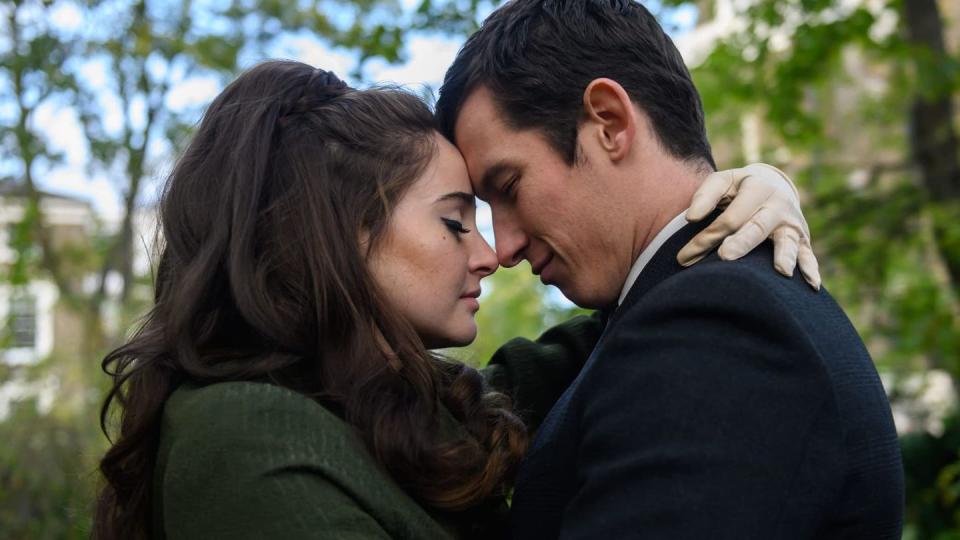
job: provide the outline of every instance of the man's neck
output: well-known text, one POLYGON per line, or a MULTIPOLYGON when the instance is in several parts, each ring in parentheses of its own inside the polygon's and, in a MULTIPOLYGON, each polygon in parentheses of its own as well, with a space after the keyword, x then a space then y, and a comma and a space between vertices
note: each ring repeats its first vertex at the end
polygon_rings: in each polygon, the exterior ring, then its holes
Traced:
POLYGON ((635 261, 662 229, 678 215, 689 207, 693 194, 708 173, 698 173, 686 165, 679 164, 673 167, 668 167, 657 180, 656 186, 638 186, 638 191, 633 199, 645 202, 636 222, 631 260, 635 261))
POLYGON ((618 301, 618 305, 622 303, 634 284, 646 267, 653 259, 659 251, 670 238, 688 224, 685 218, 685 211, 680 211, 673 219, 660 229, 658 233, 646 247, 642 251, 633 264, 622 287, 618 301))

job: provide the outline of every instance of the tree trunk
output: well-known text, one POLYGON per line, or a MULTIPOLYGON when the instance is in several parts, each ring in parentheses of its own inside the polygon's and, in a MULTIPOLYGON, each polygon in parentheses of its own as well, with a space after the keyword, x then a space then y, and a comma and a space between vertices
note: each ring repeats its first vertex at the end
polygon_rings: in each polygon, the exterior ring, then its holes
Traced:
MULTIPOLYGON (((920 172, 923 183, 935 202, 960 201, 960 159, 957 134, 954 125, 954 113, 951 90, 948 84, 929 93, 917 92, 910 113, 910 147, 912 159, 920 172)), ((908 41, 926 54, 914 55, 919 80, 923 81, 922 70, 943 69, 947 64, 948 57, 944 42, 943 21, 938 8, 937 0, 904 0, 904 21, 908 41), (928 53, 932 64, 926 65, 922 59, 928 53)), ((943 254, 954 289, 960 288, 960 253, 952 252, 944 246, 947 227, 956 226, 952 223, 938 223, 934 231, 943 254)))

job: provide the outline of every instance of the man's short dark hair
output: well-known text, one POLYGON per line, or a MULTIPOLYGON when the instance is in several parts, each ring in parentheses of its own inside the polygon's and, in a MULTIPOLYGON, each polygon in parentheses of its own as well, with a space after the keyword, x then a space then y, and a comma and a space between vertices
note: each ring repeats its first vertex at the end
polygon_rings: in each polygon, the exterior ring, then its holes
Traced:
POLYGON ((715 166, 705 129, 702 102, 679 52, 650 12, 639 3, 629 0, 511 0, 488 17, 480 29, 469 38, 446 74, 436 107, 440 131, 453 142, 457 116, 464 101, 476 87, 487 87, 509 126, 514 129, 539 129, 558 153, 571 165, 576 161, 576 134, 583 112, 583 92, 591 81, 600 77, 610 78, 621 84, 632 100, 649 116, 656 136, 670 154, 681 159, 715 166))

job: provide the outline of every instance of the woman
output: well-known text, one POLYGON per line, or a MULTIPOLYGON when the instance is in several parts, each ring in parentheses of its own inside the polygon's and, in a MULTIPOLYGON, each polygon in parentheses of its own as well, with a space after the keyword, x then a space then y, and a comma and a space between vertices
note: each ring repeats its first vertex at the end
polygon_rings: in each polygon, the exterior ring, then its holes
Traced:
MULTIPOLYGON (((417 98, 395 89, 351 90, 331 74, 296 62, 267 62, 240 76, 213 102, 167 184, 159 210, 165 242, 156 279, 155 306, 137 333, 103 361, 115 382, 102 414, 104 424, 113 399, 122 407, 119 436, 100 464, 107 482, 98 501, 94 535, 101 538, 169 537, 174 538, 433 538, 495 535, 511 478, 527 445, 527 428, 503 394, 491 391, 477 370, 429 354, 428 349, 466 345, 475 338, 480 280, 496 270, 496 256, 476 230, 473 199, 464 163, 455 148, 435 133, 430 112, 417 98)), ((545 334, 538 344, 519 340, 505 346, 488 372, 495 387, 512 392, 534 425, 577 371, 598 336, 599 321, 581 317, 545 334)))

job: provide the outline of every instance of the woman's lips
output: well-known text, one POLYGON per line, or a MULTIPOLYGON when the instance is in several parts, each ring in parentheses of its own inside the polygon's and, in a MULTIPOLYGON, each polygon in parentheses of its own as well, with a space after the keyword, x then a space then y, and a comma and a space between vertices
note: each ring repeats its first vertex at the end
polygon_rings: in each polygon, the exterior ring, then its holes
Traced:
POLYGON ((477 289, 464 294, 460 298, 474 311, 479 310, 479 303, 478 298, 481 293, 480 289, 477 289))

